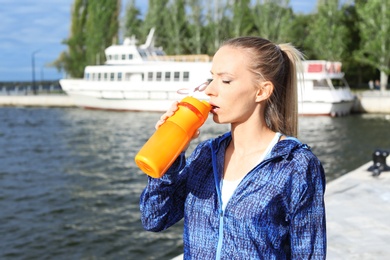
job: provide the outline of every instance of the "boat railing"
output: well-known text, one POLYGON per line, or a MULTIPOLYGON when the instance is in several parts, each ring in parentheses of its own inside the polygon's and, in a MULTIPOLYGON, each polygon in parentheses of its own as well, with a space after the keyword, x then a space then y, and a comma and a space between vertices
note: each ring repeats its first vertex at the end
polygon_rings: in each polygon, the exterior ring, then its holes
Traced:
POLYGON ((170 55, 158 56, 157 55, 156 60, 162 61, 166 61, 185 62, 211 62, 213 57, 205 54, 195 54, 193 55, 170 55))

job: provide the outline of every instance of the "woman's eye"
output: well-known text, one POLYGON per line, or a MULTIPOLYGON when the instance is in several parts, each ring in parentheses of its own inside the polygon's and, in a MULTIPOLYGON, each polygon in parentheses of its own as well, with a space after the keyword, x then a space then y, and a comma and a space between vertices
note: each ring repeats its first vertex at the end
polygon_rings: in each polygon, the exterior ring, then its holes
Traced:
POLYGON ((231 81, 229 80, 222 80, 222 83, 226 84, 230 84, 231 81))

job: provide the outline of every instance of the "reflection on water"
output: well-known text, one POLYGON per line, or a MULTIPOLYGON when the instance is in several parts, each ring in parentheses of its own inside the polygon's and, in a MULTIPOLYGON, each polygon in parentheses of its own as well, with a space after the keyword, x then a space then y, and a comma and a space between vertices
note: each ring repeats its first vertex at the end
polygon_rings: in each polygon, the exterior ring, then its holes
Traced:
MULTIPOLYGON (((160 115, 155 113, 122 113, 73 109, 15 108, 0 108, 0 163, 0 231, 2 238, 0 245, 0 259, 7 259, 96 259, 170 259, 182 251, 182 222, 162 233, 150 233, 142 229, 138 204, 140 195, 146 183, 146 177, 135 165, 133 157, 154 131, 154 125, 160 115)), ((328 180, 335 178, 371 160, 372 152, 377 148, 390 148, 389 129, 389 117, 382 115, 354 115, 340 118, 318 117, 300 117, 300 139, 309 145, 324 164, 328 180)), ((228 131, 228 125, 215 125, 210 118, 202 128, 202 136, 191 146, 190 150, 199 142, 228 131)))

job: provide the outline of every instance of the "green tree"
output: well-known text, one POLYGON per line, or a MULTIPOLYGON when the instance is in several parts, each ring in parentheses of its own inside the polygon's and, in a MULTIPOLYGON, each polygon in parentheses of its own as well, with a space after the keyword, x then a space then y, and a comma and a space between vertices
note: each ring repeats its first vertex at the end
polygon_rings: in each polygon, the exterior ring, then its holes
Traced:
POLYGON ((190 37, 188 46, 189 50, 189 53, 194 54, 202 54, 203 52, 203 40, 202 38, 204 22, 204 16, 202 12, 201 6, 203 6, 202 0, 188 0, 189 9, 189 15, 188 13, 189 20, 188 31, 189 29, 190 37))
POLYGON ((223 40, 230 37, 230 24, 229 17, 227 13, 229 10, 228 3, 227 5, 228 0, 223 1, 217 0, 212 1, 208 1, 207 7, 206 9, 205 34, 208 37, 204 37, 207 54, 213 54, 218 48, 223 40))
POLYGON ((251 16, 250 1, 251 0, 234 0, 232 6, 232 11, 233 15, 232 20, 232 32, 231 37, 237 37, 245 35, 249 35, 250 33, 253 29, 253 21, 251 16))
POLYGON ((286 41, 291 43, 303 52, 306 59, 311 59, 316 56, 313 54, 313 50, 311 44, 307 40, 307 36, 310 30, 309 27, 313 19, 314 14, 303 15, 305 14, 294 14, 291 23, 290 30, 288 30, 286 37, 286 41))
POLYGON ((342 60, 343 55, 346 50, 348 39, 346 38, 347 32, 347 28, 342 23, 343 14, 339 7, 339 0, 318 0, 317 5, 318 11, 314 18, 310 28, 309 41, 312 46, 317 59, 322 59, 334 61, 338 61, 342 60))
POLYGON ((105 59, 104 49, 111 45, 118 42, 118 37, 119 23, 118 19, 120 10, 121 2, 120 0, 105 1, 99 0, 88 0, 88 18, 86 24, 86 29, 85 33, 86 39, 86 58, 87 64, 102 64, 105 59))
POLYGON ((141 14, 139 9, 135 6, 135 0, 130 0, 127 5, 126 9, 124 27, 124 36, 126 37, 130 37, 134 35, 139 40, 142 36, 141 27, 142 23, 142 19, 140 17, 141 14))
POLYGON ((83 77, 84 67, 86 66, 85 43, 85 26, 87 18, 88 0, 75 0, 75 1, 72 7, 71 26, 69 39, 63 40, 63 44, 68 45, 68 50, 61 53, 59 57, 51 64, 54 66, 60 71, 64 70, 70 77, 83 77))
POLYGON ((164 16, 172 15, 167 7, 169 0, 148 0, 148 9, 143 22, 142 27, 142 34, 145 39, 151 28, 156 28, 155 35, 156 33, 155 41, 157 46, 163 46, 164 49, 169 48, 169 42, 167 34, 167 30, 171 29, 165 24, 166 20, 164 16))
POLYGON ((285 42, 288 37, 288 32, 290 29, 290 25, 293 17, 291 9, 289 7, 289 0, 257 0, 255 5, 252 10, 253 21, 255 26, 255 33, 260 36, 268 39, 274 42, 285 42))
POLYGON ((343 67, 346 74, 346 78, 349 83, 353 86, 362 86, 367 87, 367 82, 375 77, 372 76, 375 75, 375 68, 363 63, 356 60, 355 55, 350 55, 360 50, 361 40, 359 29, 359 18, 358 14, 356 10, 356 5, 352 4, 349 5, 344 5, 341 9, 343 14, 342 18, 342 22, 347 30, 346 39, 350 39, 346 43, 346 50, 342 56, 343 67))
POLYGON ((167 5, 167 9, 171 11, 170 15, 164 15, 163 17, 165 21, 164 23, 169 29, 165 30, 167 39, 163 42, 170 43, 166 49, 167 53, 174 54, 184 54, 186 49, 188 50, 189 43, 188 40, 190 38, 188 34, 188 29, 185 8, 185 0, 173 0, 167 5))
POLYGON ((380 71, 380 78, 381 90, 385 90, 388 82, 388 76, 390 73, 390 40, 389 36, 390 28, 390 1, 374 0, 368 1, 360 1, 356 3, 356 8, 360 18, 359 27, 362 41, 361 42, 360 50, 356 52, 356 59, 364 63, 372 66, 380 71))
POLYGON ((68 46, 67 51, 63 52, 53 64, 59 71, 64 70, 71 77, 82 77, 86 65, 91 64, 101 64, 105 59, 104 52, 105 48, 118 41, 118 36, 119 24, 118 19, 121 5, 120 0, 107 1, 101 0, 75 0, 72 10, 71 31, 69 38, 62 42, 68 46))

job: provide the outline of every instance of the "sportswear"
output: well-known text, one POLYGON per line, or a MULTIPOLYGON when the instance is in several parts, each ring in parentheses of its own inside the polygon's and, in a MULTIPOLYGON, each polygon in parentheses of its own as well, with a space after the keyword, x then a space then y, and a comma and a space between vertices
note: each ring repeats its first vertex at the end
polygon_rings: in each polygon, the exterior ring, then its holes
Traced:
POLYGON ((271 152, 243 178, 223 211, 221 205, 221 180, 223 173, 225 151, 232 138, 230 132, 221 136, 200 143, 188 158, 182 153, 162 178, 158 179, 148 178, 148 183, 140 198, 141 221, 145 229, 156 232, 161 231, 176 223, 184 217, 184 231, 183 238, 185 259, 317 259, 326 259, 326 230, 324 196, 325 188, 325 174, 320 162, 307 145, 301 143, 298 139, 289 137, 276 143, 271 152))

